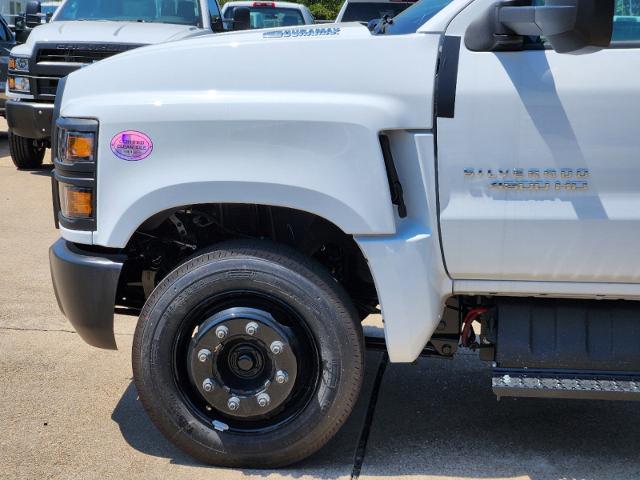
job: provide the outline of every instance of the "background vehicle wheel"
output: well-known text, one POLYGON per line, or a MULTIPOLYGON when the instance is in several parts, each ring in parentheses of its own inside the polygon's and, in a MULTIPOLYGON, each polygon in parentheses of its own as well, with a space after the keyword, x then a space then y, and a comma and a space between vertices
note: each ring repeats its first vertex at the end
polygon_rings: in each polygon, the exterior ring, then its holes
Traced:
POLYGON ((37 140, 18 136, 9 132, 8 136, 9 140, 10 152, 13 163, 19 169, 33 169, 41 167, 42 165, 46 149, 42 142, 37 140))
POLYGON ((349 416, 361 388, 363 368, 363 337, 356 311, 345 292, 320 265, 288 248, 260 241, 236 241, 226 243, 187 261, 172 272, 157 286, 144 307, 135 333, 132 356, 134 377, 140 399, 155 425, 178 447, 203 462, 232 467, 276 467, 296 462, 315 452, 333 436, 349 416))

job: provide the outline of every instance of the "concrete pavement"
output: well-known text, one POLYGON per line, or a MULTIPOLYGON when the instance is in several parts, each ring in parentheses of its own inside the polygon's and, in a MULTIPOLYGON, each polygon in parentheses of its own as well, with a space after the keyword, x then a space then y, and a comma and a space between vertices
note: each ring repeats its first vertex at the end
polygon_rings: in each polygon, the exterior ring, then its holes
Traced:
MULTIPOLYGON (((150 423, 140 405, 131 379, 130 350, 135 318, 118 316, 115 323, 120 351, 104 351, 85 346, 58 310, 49 279, 47 248, 59 236, 52 223, 49 171, 17 172, 9 159, 6 136, 0 134, 0 371, 0 479, 220 479, 261 478, 327 479, 350 478, 381 354, 369 353, 367 360, 367 382, 361 400, 348 424, 321 452, 298 465, 277 471, 248 471, 220 469, 198 465, 167 442, 150 423)), ((510 400, 497 401, 491 393, 488 368, 473 355, 461 355, 453 361, 422 359, 415 365, 389 365, 383 378, 361 470, 360 479, 396 478, 409 479, 640 479, 640 411, 638 404, 570 401, 510 400)))

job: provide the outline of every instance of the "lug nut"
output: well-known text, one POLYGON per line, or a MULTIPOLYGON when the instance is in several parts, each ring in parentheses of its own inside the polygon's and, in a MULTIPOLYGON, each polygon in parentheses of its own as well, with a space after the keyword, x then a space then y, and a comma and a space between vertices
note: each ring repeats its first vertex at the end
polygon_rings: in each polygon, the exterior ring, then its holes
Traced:
POLYGON ((229 410, 233 411, 237 410, 240 406, 240 400, 239 398, 234 396, 235 397, 230 397, 228 400, 227 407, 228 405, 229 410))
POLYGON ((263 408, 268 406, 270 402, 270 396, 266 393, 261 393, 255 398, 257 398, 257 402, 260 407, 263 408))
POLYGON ((223 339, 227 337, 229 332, 229 330, 227 326, 221 325, 216 328, 215 333, 217 338, 219 339, 223 339))
POLYGON ((275 381, 279 384, 283 384, 287 382, 288 380, 288 374, 287 372, 282 370, 278 370, 275 375, 275 381))
POLYGON ((281 353, 283 353, 282 352, 284 348, 284 344, 280 341, 275 341, 271 343, 270 348, 273 354, 277 355, 281 353))
POLYGON ((211 351, 207 349, 201 349, 198 353, 198 360, 203 363, 207 361, 211 355, 211 351))
POLYGON ((257 323, 255 322, 250 322, 246 325, 245 330, 248 335, 255 335, 257 332, 259 327, 257 323))
POLYGON ((211 379, 208 378, 204 380, 202 385, 203 389, 207 392, 211 392, 214 388, 214 384, 211 379))

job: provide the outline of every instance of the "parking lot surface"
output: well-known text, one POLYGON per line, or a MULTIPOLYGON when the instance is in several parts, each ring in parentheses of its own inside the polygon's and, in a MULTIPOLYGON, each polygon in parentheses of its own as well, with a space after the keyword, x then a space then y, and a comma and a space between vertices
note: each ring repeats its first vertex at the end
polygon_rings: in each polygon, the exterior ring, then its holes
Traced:
MULTIPOLYGON (((349 478, 360 467, 360 479, 400 478, 405 479, 640 479, 640 407, 632 403, 495 399, 490 390, 489 368, 472 354, 459 356, 453 361, 421 359, 414 365, 389 365, 379 385, 379 395, 372 397, 376 375, 383 355, 371 352, 367 357, 367 376, 364 392, 350 421, 324 449, 299 465, 276 471, 251 471, 220 469, 197 464, 166 441, 149 422, 138 401, 130 367, 130 351, 135 318, 118 316, 115 321, 119 351, 102 351, 85 345, 58 311, 49 277, 48 246, 59 236, 53 225, 50 197, 50 169, 17 172, 8 156, 7 135, 0 133, 0 354, 0 479, 225 479, 253 478, 322 479, 349 478), (373 410, 371 398, 378 398, 373 410)), ((2 122, 0 132, 7 131, 2 122)))

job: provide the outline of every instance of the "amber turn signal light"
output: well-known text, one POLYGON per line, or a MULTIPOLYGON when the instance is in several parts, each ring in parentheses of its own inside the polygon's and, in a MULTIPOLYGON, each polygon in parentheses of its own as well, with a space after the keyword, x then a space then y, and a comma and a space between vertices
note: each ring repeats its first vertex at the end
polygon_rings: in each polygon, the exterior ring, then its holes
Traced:
POLYGON ((61 183, 59 188, 60 204, 62 215, 68 218, 91 218, 93 214, 93 192, 91 188, 81 187, 61 183))
POLYGON ((67 152, 70 160, 76 160, 81 159, 88 160, 92 160, 94 149, 94 138, 93 134, 68 133, 67 138, 67 152))

